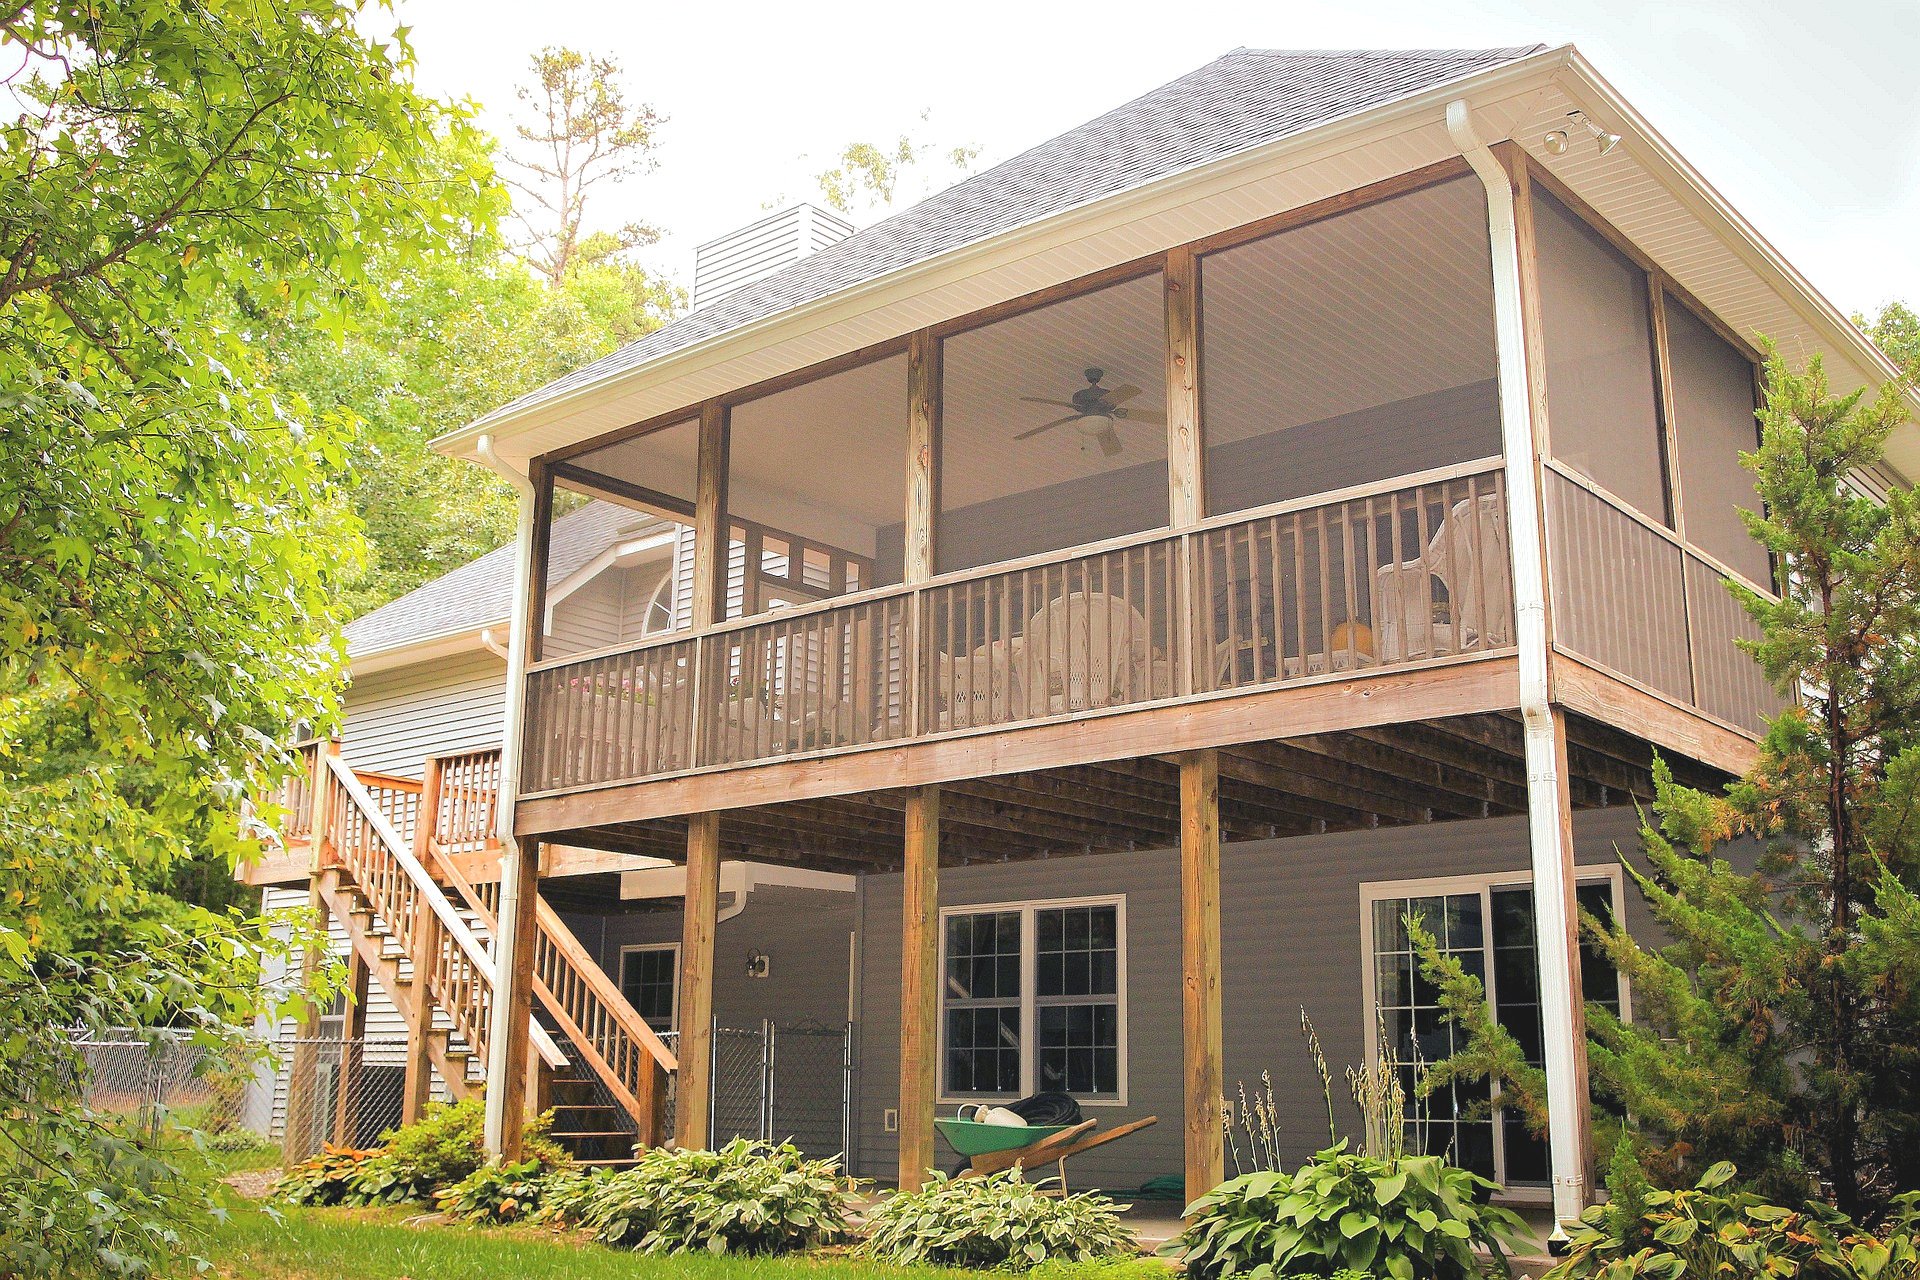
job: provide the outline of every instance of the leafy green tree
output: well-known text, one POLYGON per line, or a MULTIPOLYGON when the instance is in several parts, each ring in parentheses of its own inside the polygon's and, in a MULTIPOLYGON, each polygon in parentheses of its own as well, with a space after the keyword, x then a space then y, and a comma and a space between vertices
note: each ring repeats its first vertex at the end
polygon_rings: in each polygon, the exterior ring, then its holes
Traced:
POLYGON ((1854 323, 1866 332, 1897 365, 1908 370, 1920 369, 1920 314, 1903 302, 1895 300, 1883 305, 1871 320, 1860 314, 1853 316, 1854 323))
MULTIPOLYGON (((531 59, 535 84, 517 89, 519 99, 530 110, 514 123, 518 144, 510 154, 510 182, 525 201, 515 212, 527 235, 521 246, 529 262, 556 287, 565 281, 590 237, 585 228, 588 198, 595 189, 655 169, 659 129, 667 121, 648 104, 628 105, 618 60, 562 47, 546 47, 531 59)), ((590 257, 603 261, 619 253, 656 242, 659 230, 642 223, 628 223, 615 230, 593 233, 590 257)))
POLYGON ((196 855, 239 857, 239 802, 297 726, 331 718, 338 661, 333 594, 360 541, 337 484, 349 442, 327 422, 268 392, 243 315, 263 301, 338 333, 376 304, 365 270, 372 252, 415 267, 471 225, 491 176, 477 149, 443 145, 466 125, 412 90, 404 29, 385 42, 360 33, 361 5, 343 0, 130 0, 115 4, 31 0, 0 6, 0 55, 14 69, 0 149, 0 882, 0 1274, 141 1274, 184 1254, 208 1204, 172 1126, 90 1109, 63 1028, 174 1024, 222 1053, 240 1048, 262 997, 254 977, 268 941, 259 921, 187 907, 155 890, 196 855))
POLYGON ((815 176, 820 197, 831 207, 845 214, 867 217, 884 215, 899 205, 923 199, 945 185, 971 173, 983 150, 973 143, 943 144, 923 136, 931 121, 931 110, 922 110, 916 130, 903 131, 892 142, 850 141, 834 159, 833 165, 815 176))

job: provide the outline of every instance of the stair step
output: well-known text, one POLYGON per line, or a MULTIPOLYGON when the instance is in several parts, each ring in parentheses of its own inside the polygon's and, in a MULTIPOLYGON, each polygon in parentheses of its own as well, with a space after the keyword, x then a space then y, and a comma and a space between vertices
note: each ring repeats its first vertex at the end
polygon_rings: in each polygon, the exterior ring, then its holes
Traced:
POLYGON ((550 1131, 548 1136, 558 1141, 615 1138, 634 1138, 634 1133, 630 1130, 615 1129, 614 1130, 580 1131, 550 1131))

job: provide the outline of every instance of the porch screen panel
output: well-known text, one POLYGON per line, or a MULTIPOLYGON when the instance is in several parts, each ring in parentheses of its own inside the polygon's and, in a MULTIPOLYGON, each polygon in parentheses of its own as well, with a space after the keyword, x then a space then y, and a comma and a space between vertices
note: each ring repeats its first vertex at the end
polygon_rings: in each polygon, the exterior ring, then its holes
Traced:
POLYGON ((1739 454, 1757 449, 1759 432, 1755 411, 1754 365, 1683 305, 1669 296, 1665 304, 1674 407, 1673 433, 1678 456, 1687 540, 1759 586, 1771 587, 1771 568, 1767 550, 1748 533, 1741 513, 1760 510, 1752 474, 1741 465, 1739 454))
POLYGON ((607 648, 686 628, 690 620, 685 598, 691 582, 692 514, 699 426, 691 419, 555 464, 553 513, 547 559, 543 660, 607 648))
POLYGON ((728 515, 744 554, 745 580, 728 601, 728 617, 748 616, 902 581, 901 533, 906 490, 908 398, 906 357, 898 355, 829 375, 733 407, 730 413, 728 515))
POLYGON ((1648 279, 1638 266, 1552 196, 1536 190, 1533 203, 1551 442, 1554 455, 1651 519, 1671 524, 1662 440, 1655 385, 1648 279))
POLYGON ((1206 256, 1201 262, 1201 383, 1209 512, 1228 513, 1491 456, 1500 453, 1491 273, 1484 193, 1476 180, 1459 178, 1206 256))
POLYGON ((1161 276, 1155 273, 1054 303, 954 335, 942 343, 941 471, 936 550, 938 571, 953 571, 1055 551, 1168 525, 1164 302, 1161 276))
POLYGON ((1683 701, 1693 697, 1688 644, 1686 605, 1682 587, 1683 557, 1679 547, 1614 504, 1556 472, 1549 471, 1543 491, 1546 504, 1553 642, 1598 664, 1683 701))

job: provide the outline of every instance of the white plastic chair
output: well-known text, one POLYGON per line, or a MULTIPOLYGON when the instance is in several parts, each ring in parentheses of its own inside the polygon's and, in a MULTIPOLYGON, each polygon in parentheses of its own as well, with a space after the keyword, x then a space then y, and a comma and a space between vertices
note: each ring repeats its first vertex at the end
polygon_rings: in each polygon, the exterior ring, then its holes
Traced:
POLYGON ((1029 621, 1022 650, 1028 714, 1041 714, 1035 695, 1045 689, 1044 714, 1058 714, 1172 696, 1171 665, 1154 654, 1147 620, 1125 600, 1105 593, 1075 591, 1044 605, 1029 621))

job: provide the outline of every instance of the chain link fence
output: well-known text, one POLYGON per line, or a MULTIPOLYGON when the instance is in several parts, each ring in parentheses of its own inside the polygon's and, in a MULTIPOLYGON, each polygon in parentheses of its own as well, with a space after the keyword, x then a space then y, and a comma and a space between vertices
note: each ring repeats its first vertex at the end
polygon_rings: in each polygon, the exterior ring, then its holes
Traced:
MULTIPOLYGON (((768 1021, 756 1027, 714 1027, 709 1141, 716 1146, 736 1137, 791 1142, 815 1158, 846 1154, 850 1139, 851 1025, 779 1025, 768 1021)), ((338 1034, 307 1039, 290 1032, 277 1040, 268 1136, 281 1143, 289 1160, 304 1158, 326 1145, 362 1147, 377 1144, 380 1134, 400 1124, 404 1097, 407 1041, 404 1037, 344 1039, 338 1034)), ((562 1107, 592 1108, 594 1126, 631 1124, 605 1088, 585 1070, 569 1073, 573 1084, 557 1086, 552 1101, 562 1107)), ((632 1144, 603 1139, 589 1155, 626 1154, 632 1144)), ((667 1132, 672 1132, 677 1088, 670 1090, 666 1106, 667 1132)), ((572 1122, 563 1114, 555 1125, 556 1137, 566 1133, 572 1122)), ((445 1099, 446 1093, 435 1073, 432 1097, 445 1099)), ((677 1053, 678 1035, 661 1037, 677 1053)))
POLYGON ((96 1111, 120 1114, 147 1113, 157 1116, 162 1109, 177 1113, 198 1128, 212 1131, 229 1127, 237 1121, 244 1081, 216 1071, 204 1045, 193 1043, 186 1032, 128 1027, 93 1033, 75 1032, 70 1041, 78 1056, 81 1095, 85 1105, 96 1111))
MULTIPOLYGON (((325 1145, 364 1148, 377 1145, 381 1134, 402 1123, 408 1042, 405 1037, 303 1037, 295 1033, 283 1034, 275 1044, 276 1068, 268 1135, 281 1144, 289 1162, 317 1153, 325 1145)), ((434 1097, 445 1098, 436 1075, 434 1097)))

